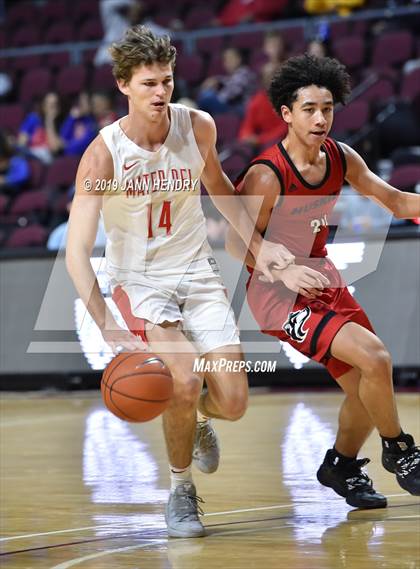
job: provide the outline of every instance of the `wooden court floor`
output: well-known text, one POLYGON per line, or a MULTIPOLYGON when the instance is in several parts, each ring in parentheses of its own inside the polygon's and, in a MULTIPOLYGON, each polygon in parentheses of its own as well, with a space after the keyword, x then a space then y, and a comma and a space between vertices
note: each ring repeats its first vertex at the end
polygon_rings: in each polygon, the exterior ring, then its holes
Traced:
MULTIPOLYGON (((117 419, 104 409, 98 392, 82 392, 75 395, 3 395, 1 399, 1 568, 66 569, 72 567, 84 569, 251 569, 417 569, 420 565, 420 498, 408 495, 397 484, 393 476, 382 469, 379 458, 380 446, 377 435, 371 435, 362 455, 373 459, 368 468, 377 489, 388 496, 388 509, 365 511, 353 510, 331 491, 318 484, 314 473, 334 438, 337 410, 342 397, 337 393, 253 393, 247 415, 237 423, 216 422, 222 446, 222 461, 219 471, 211 475, 194 474, 198 492, 205 500, 203 520, 209 534, 205 538, 167 540, 162 511, 167 495, 168 477, 160 419, 144 424, 128 424, 117 419)), ((420 439, 419 395, 399 394, 398 402, 404 428, 420 439)))

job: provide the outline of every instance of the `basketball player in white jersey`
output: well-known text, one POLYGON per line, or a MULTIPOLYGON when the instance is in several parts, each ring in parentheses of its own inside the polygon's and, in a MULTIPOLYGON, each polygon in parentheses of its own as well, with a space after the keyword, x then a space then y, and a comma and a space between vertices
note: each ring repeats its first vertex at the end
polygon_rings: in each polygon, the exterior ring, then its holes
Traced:
POLYGON ((76 195, 71 208, 67 250, 67 267, 78 291, 106 341, 115 350, 146 350, 146 344, 165 361, 174 379, 174 395, 170 406, 162 418, 170 466, 171 488, 166 515, 169 536, 196 537, 205 533, 198 516, 198 499, 191 475, 192 457, 199 470, 212 473, 218 466, 219 454, 216 435, 208 418, 214 417, 237 421, 243 414, 247 404, 247 378, 245 372, 214 371, 205 374, 208 392, 200 397, 204 376, 194 371, 194 359, 201 356, 212 363, 229 354, 229 359, 238 362, 243 361, 236 324, 206 236, 206 227, 200 200, 200 178, 222 213, 255 253, 260 268, 270 279, 270 266, 284 267, 295 259, 286 249, 263 240, 240 202, 229 199, 233 194, 233 187, 221 169, 215 146, 216 134, 214 122, 208 114, 170 103, 176 51, 167 37, 157 38, 146 28, 139 26, 128 30, 122 41, 112 46, 113 70, 120 91, 128 97, 129 114, 103 129, 81 158, 76 181, 76 195), (106 305, 89 262, 101 210, 107 235, 106 262, 114 298, 131 332, 119 327, 106 305))

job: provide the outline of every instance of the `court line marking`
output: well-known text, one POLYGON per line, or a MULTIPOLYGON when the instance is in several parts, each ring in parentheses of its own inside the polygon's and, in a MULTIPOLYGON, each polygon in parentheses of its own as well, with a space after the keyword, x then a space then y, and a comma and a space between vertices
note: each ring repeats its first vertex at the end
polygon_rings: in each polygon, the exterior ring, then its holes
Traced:
MULTIPOLYGON (((157 540, 143 544, 114 549, 101 552, 77 558, 51 567, 50 569, 67 569, 80 563, 115 553, 144 548, 152 544, 157 545, 161 543, 168 543, 168 538, 165 539, 157 540)), ((212 533, 205 536, 208 539, 223 536, 229 536, 233 534, 239 534, 255 532, 255 528, 251 529, 228 530, 212 533)), ((290 527, 290 525, 281 525, 268 528, 262 528, 262 531, 271 531, 290 527)), ((176 543, 184 542, 191 543, 191 538, 187 538, 183 539, 177 539, 176 543)), ((203 538, 196 538, 200 540, 203 538)))
MULTIPOLYGON (((49 569, 66 569, 90 560, 121 552, 144 548, 152 544, 155 545, 168 542, 168 539, 155 540, 148 543, 109 550, 77 558, 52 567, 49 569)), ((219 532, 215 532, 205 536, 207 539, 218 538, 222 536, 228 536, 255 532, 255 528, 249 529, 227 530, 219 532)), ((290 524, 280 525, 268 528, 261 528, 261 531, 271 531, 286 528, 290 528, 290 524)), ((387 520, 392 519, 418 518, 419 516, 400 516, 393 518, 387 518, 387 520)), ((187 542, 191 542, 191 539, 178 539, 177 543, 182 541, 187 542)))
POLYGON ((163 543, 167 542, 167 537, 166 539, 156 540, 151 541, 147 543, 110 550, 105 551, 92 554, 61 563, 59 565, 55 565, 50 569, 68 569, 68 568, 78 564, 114 553, 117 553, 146 547, 152 544, 156 544, 163 543))
MULTIPOLYGON (((85 531, 93 529, 98 529, 115 528, 116 524, 107 524, 75 528, 30 534, 24 534, 17 536, 6 537, 0 538, 0 542, 6 542, 21 539, 66 533, 70 533, 80 531, 85 531)), ((309 503, 311 504, 318 503, 325 503, 325 501, 319 502, 311 502, 303 501, 301 502, 295 502, 286 504, 267 506, 253 508, 230 510, 231 511, 213 512, 204 514, 204 517, 233 514, 279 509, 288 508, 298 505, 309 503)), ((394 494, 388 495, 385 497, 411 497, 412 495, 408 493, 401 493, 399 494, 394 494)), ((129 526, 132 522, 128 521, 124 523, 119 522, 118 526, 124 529, 127 525, 129 526)), ((328 500, 331 502, 337 502, 341 501, 339 497, 337 500, 328 500)))
POLYGON ((40 417, 32 419, 19 419, 7 421, 7 420, 0 422, 0 430, 3 428, 25 426, 47 422, 52 421, 60 421, 65 420, 74 419, 76 415, 80 415, 76 412, 72 414, 54 415, 47 417, 40 417))
POLYGON ((381 521, 396 520, 407 519, 416 518, 420 518, 420 514, 417 515, 403 516, 388 517, 383 520, 379 520, 381 521))
MULTIPOLYGON (((31 534, 24 534, 17 536, 15 536, 0 538, 0 542, 11 541, 13 540, 51 535, 75 532, 89 530, 97 528, 98 529, 115 528, 116 524, 107 524, 103 525, 89 526, 77 528, 73 528, 61 530, 31 534)), ((117 527, 120 526, 122 530, 126 525, 129 525, 133 522, 118 523, 117 527)))

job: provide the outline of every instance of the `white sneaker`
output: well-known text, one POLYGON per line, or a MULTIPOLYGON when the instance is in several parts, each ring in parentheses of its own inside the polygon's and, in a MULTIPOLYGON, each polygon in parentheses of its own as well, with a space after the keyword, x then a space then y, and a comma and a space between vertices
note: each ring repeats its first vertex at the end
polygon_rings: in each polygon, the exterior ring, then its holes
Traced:
POLYGON ((193 461, 196 467, 203 473, 212 473, 216 471, 219 465, 220 453, 218 438, 210 420, 203 422, 197 422, 196 430, 196 434, 193 452, 193 461))
POLYGON ((196 489, 193 483, 188 482, 179 485, 170 493, 165 512, 165 518, 167 525, 168 536, 184 538, 192 537, 200 537, 205 535, 204 527, 199 518, 199 514, 204 514, 198 503, 203 503, 202 499, 196 495, 196 489))

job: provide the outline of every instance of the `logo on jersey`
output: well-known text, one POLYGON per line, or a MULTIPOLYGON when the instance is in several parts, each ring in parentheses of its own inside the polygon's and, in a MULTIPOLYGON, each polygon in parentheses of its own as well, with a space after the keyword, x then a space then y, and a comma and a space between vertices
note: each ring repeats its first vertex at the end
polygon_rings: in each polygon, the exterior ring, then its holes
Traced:
POLYGON ((128 170, 129 170, 139 162, 139 160, 136 160, 136 161, 130 164, 125 164, 123 165, 123 169, 127 171, 128 170))
POLYGON ((213 272, 217 274, 220 273, 220 270, 217 263, 216 259, 212 257, 208 257, 208 262, 213 272))
POLYGON ((304 329, 304 325, 311 315, 311 311, 309 307, 305 307, 305 308, 298 311, 293 312, 289 313, 289 317, 283 325, 282 328, 291 338, 297 342, 302 343, 305 339, 309 331, 304 329))

